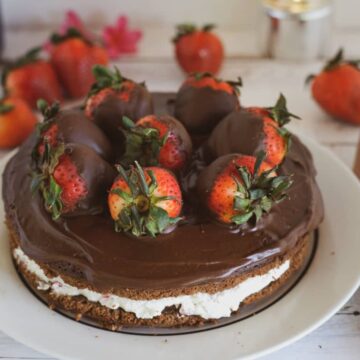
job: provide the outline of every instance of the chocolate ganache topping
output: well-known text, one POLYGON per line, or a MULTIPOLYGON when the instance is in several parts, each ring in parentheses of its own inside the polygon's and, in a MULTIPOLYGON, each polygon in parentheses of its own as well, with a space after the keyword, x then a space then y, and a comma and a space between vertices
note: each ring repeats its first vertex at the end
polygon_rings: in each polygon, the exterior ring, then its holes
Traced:
MULTIPOLYGON (((184 220, 175 231, 152 238, 145 236, 137 238, 124 233, 115 233, 113 222, 109 214, 89 215, 63 218, 55 223, 45 209, 40 194, 32 195, 30 189, 31 177, 30 158, 35 139, 31 137, 9 162, 3 175, 3 195, 7 216, 20 240, 20 246, 29 257, 56 270, 61 274, 68 275, 87 282, 101 291, 110 291, 114 288, 147 289, 164 289, 181 288, 220 280, 265 263, 293 248, 300 237, 317 228, 323 217, 323 205, 321 195, 315 180, 316 172, 313 165, 311 154, 296 136, 292 136, 292 145, 286 158, 278 170, 279 174, 292 175, 293 183, 288 192, 288 198, 272 208, 269 214, 262 217, 254 227, 241 227, 240 231, 234 232, 228 227, 214 223, 202 214, 199 208, 199 202, 193 194, 200 169, 213 159, 215 148, 221 148, 223 152, 233 152, 236 142, 249 142, 249 134, 244 131, 233 134, 231 126, 195 153, 187 173, 183 175, 181 181, 185 198, 191 196, 193 200, 184 207, 184 220), (208 155, 204 157, 206 150, 208 155)), ((97 164, 93 162, 88 171, 97 172, 97 164)))

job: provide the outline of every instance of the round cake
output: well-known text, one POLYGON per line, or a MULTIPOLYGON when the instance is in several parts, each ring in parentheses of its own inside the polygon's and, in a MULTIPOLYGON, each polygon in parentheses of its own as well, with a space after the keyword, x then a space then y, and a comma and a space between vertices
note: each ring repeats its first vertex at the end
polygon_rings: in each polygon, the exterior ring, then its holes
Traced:
POLYGON ((23 144, 7 165, 3 175, 3 196, 12 254, 16 267, 31 289, 52 307, 58 309, 78 320, 82 319, 113 330, 128 328, 161 328, 196 327, 250 313, 254 313, 270 299, 275 299, 305 266, 313 247, 312 235, 323 219, 323 205, 311 154, 296 136, 290 134, 284 126, 291 116, 282 95, 274 108, 246 108, 240 105, 235 86, 205 75, 188 78, 177 94, 149 94, 142 84, 126 81, 126 87, 104 82, 87 100, 84 109, 59 110, 56 106, 42 106, 44 121, 30 139, 23 144), (106 113, 106 130, 101 126, 106 113), (133 93, 137 106, 132 105, 133 93), (192 115, 197 123, 190 123, 192 115))

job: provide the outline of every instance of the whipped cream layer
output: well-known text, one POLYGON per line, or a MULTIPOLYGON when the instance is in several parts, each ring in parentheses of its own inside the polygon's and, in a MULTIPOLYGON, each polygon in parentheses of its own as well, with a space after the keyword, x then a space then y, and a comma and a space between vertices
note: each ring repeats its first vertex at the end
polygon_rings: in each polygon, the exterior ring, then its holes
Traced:
POLYGON ((136 300, 111 294, 105 294, 94 291, 87 288, 78 288, 65 283, 63 279, 59 276, 51 278, 47 276, 39 265, 25 254, 19 246, 13 253, 14 258, 18 264, 22 264, 28 271, 37 277, 38 284, 37 290, 48 291, 56 295, 63 296, 83 296, 89 301, 98 303, 106 307, 114 310, 120 308, 127 312, 133 312, 138 318, 145 319, 150 319, 160 315, 164 309, 171 306, 177 306, 181 315, 198 315, 205 319, 217 319, 230 316, 232 312, 238 309, 242 301, 249 296, 257 293, 267 287, 270 283, 279 279, 290 267, 290 260, 286 260, 279 266, 273 268, 264 274, 248 278, 234 287, 213 294, 203 293, 195 293, 191 295, 186 295, 147 300, 136 300))

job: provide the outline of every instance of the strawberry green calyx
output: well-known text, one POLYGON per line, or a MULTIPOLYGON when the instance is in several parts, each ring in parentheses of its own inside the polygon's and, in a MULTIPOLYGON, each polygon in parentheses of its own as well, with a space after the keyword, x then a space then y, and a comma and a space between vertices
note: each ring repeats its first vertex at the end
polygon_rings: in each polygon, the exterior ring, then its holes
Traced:
POLYGON ((136 126, 132 120, 124 116, 122 120, 123 124, 123 128, 122 130, 126 139, 126 146, 124 155, 120 162, 127 167, 136 160, 142 165, 150 166, 154 166, 158 165, 158 157, 160 151, 167 139, 167 135, 160 137, 160 133, 158 129, 150 127, 146 127, 136 126))
POLYGON ((44 141, 44 152, 41 156, 37 169, 32 173, 31 190, 33 194, 40 191, 44 200, 44 204, 47 211, 51 213, 53 220, 58 220, 60 217, 63 209, 63 205, 61 198, 62 190, 53 177, 54 170, 58 163, 60 158, 65 153, 65 147, 62 143, 55 147, 51 147, 45 138, 44 141))
MULTIPOLYGON (((347 64, 359 69, 360 65, 360 60, 345 60, 344 57, 344 49, 340 48, 334 56, 334 57, 329 60, 325 65, 322 70, 323 72, 331 71, 335 69, 339 66, 345 64, 347 64)), ((317 75, 311 74, 306 77, 305 82, 306 85, 310 84, 314 79, 317 75)))
POLYGON ((240 213, 232 217, 231 221, 237 225, 241 225, 253 219, 255 219, 257 223, 264 213, 268 213, 271 209, 273 205, 282 201, 287 197, 286 191, 291 187, 292 181, 289 176, 274 176, 277 167, 262 172, 259 174, 260 167, 266 156, 265 151, 260 151, 257 155, 253 173, 252 175, 246 166, 236 166, 236 170, 239 177, 235 176, 233 178, 237 185, 237 192, 234 199, 234 209, 240 213))
POLYGON ((122 76, 119 70, 115 65, 113 72, 109 68, 99 65, 95 65, 92 69, 93 74, 96 80, 92 86, 88 94, 88 98, 96 94, 105 88, 111 88, 116 91, 120 90, 123 84, 127 79, 122 76))
POLYGON ((11 71, 24 66, 30 64, 39 60, 40 58, 39 56, 41 51, 41 47, 34 47, 28 51, 22 56, 11 62, 4 67, 1 77, 1 82, 3 86, 5 86, 7 76, 11 71))
POLYGON ((179 217, 171 218, 165 210, 158 205, 161 201, 177 199, 172 196, 156 196, 155 191, 158 186, 157 181, 152 170, 147 170, 147 177, 138 162, 135 162, 135 166, 133 166, 127 171, 120 165, 117 166, 120 176, 125 182, 129 189, 129 193, 119 188, 112 189, 111 193, 118 195, 124 201, 125 205, 121 210, 115 222, 115 231, 119 231, 129 232, 135 236, 149 235, 154 237, 158 234, 163 233, 168 229, 179 222, 182 219, 179 217))
POLYGON ((39 111, 43 116, 43 121, 45 122, 49 120, 54 118, 58 113, 60 109, 60 105, 59 102, 55 102, 50 105, 43 99, 39 99, 38 101, 37 99, 37 108, 39 111))
POLYGON ((10 104, 6 104, 2 101, 4 100, 0 100, 0 114, 4 114, 9 112, 14 109, 14 105, 10 104))
POLYGON ((184 23, 176 26, 176 34, 172 40, 172 42, 176 43, 181 37, 191 34, 197 31, 209 32, 213 30, 216 26, 215 24, 206 24, 201 28, 199 28, 195 25, 191 23, 184 23))
POLYGON ((343 48, 340 48, 333 58, 328 61, 328 62, 323 69, 323 71, 330 71, 342 64, 348 64, 353 66, 357 68, 359 68, 360 62, 360 60, 345 60, 344 57, 344 52, 343 48))
POLYGON ((275 105, 276 106, 266 108, 269 112, 270 117, 277 122, 280 127, 282 127, 291 121, 291 118, 300 119, 297 115, 293 114, 288 110, 287 106, 287 102, 285 96, 281 93, 280 93, 279 97, 275 105))
POLYGON ((59 44, 69 39, 76 38, 78 38, 84 41, 90 45, 92 45, 92 42, 83 35, 78 29, 72 27, 70 28, 69 28, 65 34, 63 34, 53 33, 50 37, 50 42, 55 45, 59 44))

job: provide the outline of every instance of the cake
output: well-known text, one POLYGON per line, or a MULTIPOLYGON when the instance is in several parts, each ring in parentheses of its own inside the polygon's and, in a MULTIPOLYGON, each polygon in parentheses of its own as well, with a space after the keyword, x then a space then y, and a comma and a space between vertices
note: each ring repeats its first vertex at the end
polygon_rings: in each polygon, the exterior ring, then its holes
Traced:
POLYGON ((30 288, 51 307, 79 320, 114 330, 143 328, 167 329, 196 328, 233 319, 255 312, 283 294, 305 268, 313 248, 313 234, 323 219, 323 203, 315 178, 316 173, 310 152, 295 135, 290 134, 284 126, 291 116, 282 95, 274 108, 245 108, 240 105, 234 83, 222 82, 205 73, 185 82, 178 94, 150 94, 142 88, 135 91, 136 107, 131 106, 133 90, 145 86, 134 83, 123 87, 109 83, 93 92, 86 104, 85 109, 58 110, 57 106, 41 105, 45 120, 8 163, 3 175, 3 196, 12 254, 15 266, 30 288), (165 175, 170 193, 154 203, 136 204, 141 223, 135 222, 127 208, 118 209, 131 194, 125 179, 137 183, 143 174, 152 195, 160 197, 161 181, 151 182, 165 175), (60 180, 75 170, 76 177, 75 190, 82 194, 73 207, 65 197, 66 191, 60 180), (218 104, 221 111, 205 125, 210 106, 215 110, 218 104), (108 126, 115 107, 114 128, 110 136, 108 126), (236 184, 235 198, 229 200, 227 191, 236 184), (151 208, 161 215, 161 221, 150 217, 151 208), (166 146, 178 150, 170 155, 162 149, 166 146), (125 107, 126 112, 122 121, 118 118, 125 107), (190 124, 192 115, 197 121, 193 128, 190 124), (68 171, 60 174, 59 163, 68 171), (161 133, 164 125, 167 130, 166 136, 161 133), (153 103, 156 115, 151 115, 153 103), (106 123, 101 120, 106 113, 106 123))

